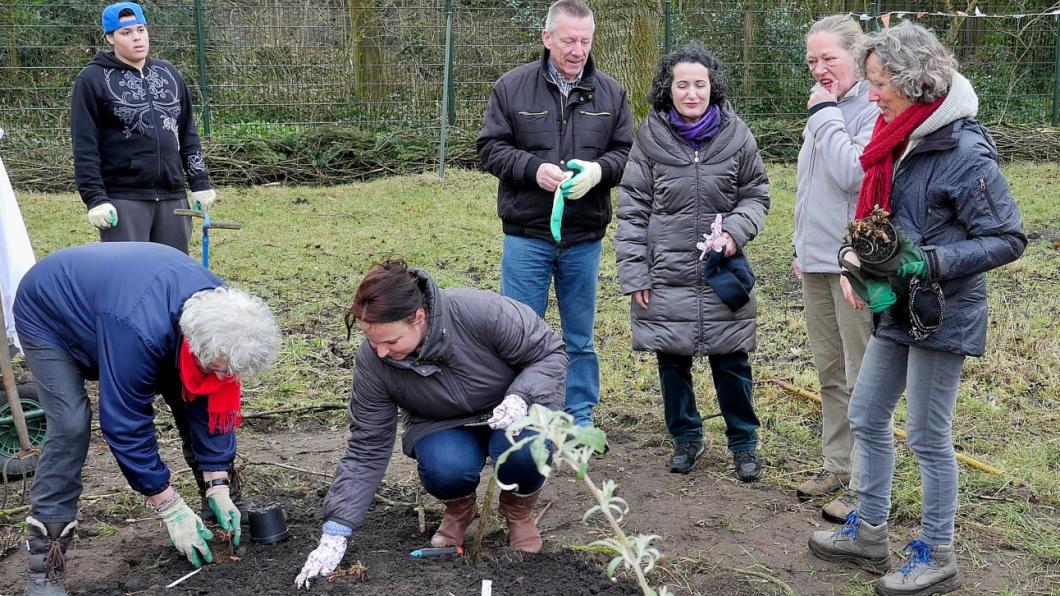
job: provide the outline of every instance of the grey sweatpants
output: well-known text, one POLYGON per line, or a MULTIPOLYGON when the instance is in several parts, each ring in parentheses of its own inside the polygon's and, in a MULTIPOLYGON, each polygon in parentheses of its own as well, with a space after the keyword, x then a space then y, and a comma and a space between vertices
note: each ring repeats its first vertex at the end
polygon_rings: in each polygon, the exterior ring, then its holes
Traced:
POLYGON ((167 200, 147 199, 142 200, 110 199, 109 202, 115 207, 118 217, 117 227, 100 230, 100 239, 104 242, 129 241, 152 242, 168 245, 188 254, 188 245, 191 229, 191 218, 173 215, 173 209, 188 209, 187 198, 167 200))

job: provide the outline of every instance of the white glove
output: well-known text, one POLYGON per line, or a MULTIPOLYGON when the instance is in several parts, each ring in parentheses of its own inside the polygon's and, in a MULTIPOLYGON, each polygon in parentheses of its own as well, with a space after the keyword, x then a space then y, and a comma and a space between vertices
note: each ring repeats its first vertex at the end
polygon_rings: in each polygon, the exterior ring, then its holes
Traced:
POLYGON ((517 420, 527 415, 528 410, 528 406, 525 400, 519 396, 514 394, 508 394, 498 406, 494 408, 492 416, 487 422, 490 428, 497 430, 504 430, 517 420))
POLYGON ((118 219, 116 210, 111 203, 107 202, 94 207, 88 211, 87 217, 90 224, 100 229, 106 229, 116 227, 118 219))
POLYGON ((213 557, 207 541, 214 539, 211 531, 205 527, 200 517, 194 513, 178 494, 175 499, 158 512, 160 517, 165 523, 171 540, 175 547, 198 569, 204 563, 213 563, 213 557))
POLYGON ((584 196, 589 190, 600 182, 602 175, 601 166, 596 162, 589 162, 575 159, 567 160, 566 165, 570 168, 578 172, 572 179, 562 184, 570 191, 567 198, 571 200, 577 200, 584 196))
POLYGON ((190 203, 193 209, 204 211, 207 211, 216 199, 216 193, 214 189, 205 190, 192 192, 190 203))
POLYGON ((295 580, 295 585, 299 588, 304 587, 309 588, 309 579, 319 576, 327 576, 334 571, 344 556, 347 545, 347 538, 339 535, 322 534, 319 545, 315 550, 310 553, 304 566, 295 580))

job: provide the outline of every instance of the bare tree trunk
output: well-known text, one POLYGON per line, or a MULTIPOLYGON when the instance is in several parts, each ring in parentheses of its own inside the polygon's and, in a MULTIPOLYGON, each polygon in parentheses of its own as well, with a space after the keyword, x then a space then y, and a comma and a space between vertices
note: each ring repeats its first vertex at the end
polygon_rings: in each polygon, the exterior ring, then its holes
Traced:
POLYGON ((360 101, 382 101, 388 96, 387 70, 381 49, 382 41, 382 29, 380 25, 378 11, 375 0, 349 0, 350 22, 351 27, 349 48, 352 73, 351 82, 353 97, 360 101))
POLYGON ((646 98, 650 86, 655 64, 659 56, 663 31, 662 26, 662 8, 659 0, 599 0, 593 4, 596 26, 592 53, 597 67, 615 78, 624 85, 627 91, 635 123, 639 125, 649 108, 646 98))

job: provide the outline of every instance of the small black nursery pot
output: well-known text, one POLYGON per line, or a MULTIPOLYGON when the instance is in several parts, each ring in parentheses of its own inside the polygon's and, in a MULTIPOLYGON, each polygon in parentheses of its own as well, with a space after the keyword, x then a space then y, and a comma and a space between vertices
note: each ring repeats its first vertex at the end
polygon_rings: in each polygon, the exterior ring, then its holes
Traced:
POLYGON ((273 544, 285 540, 290 536, 286 523, 284 511, 279 505, 273 504, 249 511, 250 541, 256 544, 273 544))

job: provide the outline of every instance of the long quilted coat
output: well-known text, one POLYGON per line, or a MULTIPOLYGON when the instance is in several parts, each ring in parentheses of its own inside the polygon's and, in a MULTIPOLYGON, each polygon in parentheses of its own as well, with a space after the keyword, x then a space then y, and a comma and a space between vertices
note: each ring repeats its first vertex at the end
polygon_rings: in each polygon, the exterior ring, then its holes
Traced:
POLYGON ((697 152, 673 131, 666 112, 651 112, 638 130, 620 186, 617 229, 614 242, 621 288, 625 294, 650 288, 650 302, 647 310, 631 305, 633 348, 638 350, 697 356, 754 350, 757 308, 755 298, 734 312, 728 308, 705 281, 696 243, 709 233, 716 214, 723 214, 723 229, 733 237, 740 251, 761 232, 770 203, 769 181, 753 135, 727 103, 722 108, 722 123, 720 132, 697 152))

